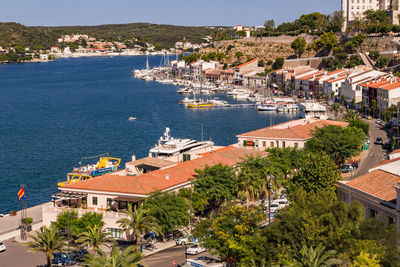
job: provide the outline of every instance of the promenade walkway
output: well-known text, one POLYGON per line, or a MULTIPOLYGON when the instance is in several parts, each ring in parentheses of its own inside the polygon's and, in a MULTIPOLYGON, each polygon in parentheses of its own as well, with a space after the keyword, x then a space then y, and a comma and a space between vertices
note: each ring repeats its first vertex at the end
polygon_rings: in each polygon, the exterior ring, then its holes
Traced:
MULTIPOLYGON (((3 240, 15 237, 19 235, 19 227, 21 218, 20 211, 18 211, 16 216, 13 216, 7 215, 3 217, 0 217, 0 240, 3 240)), ((47 205, 50 203, 45 203, 40 205, 32 207, 27 209, 27 217, 31 217, 33 220, 33 228, 36 229, 38 225, 41 225, 42 221, 42 207, 43 205, 47 205)))

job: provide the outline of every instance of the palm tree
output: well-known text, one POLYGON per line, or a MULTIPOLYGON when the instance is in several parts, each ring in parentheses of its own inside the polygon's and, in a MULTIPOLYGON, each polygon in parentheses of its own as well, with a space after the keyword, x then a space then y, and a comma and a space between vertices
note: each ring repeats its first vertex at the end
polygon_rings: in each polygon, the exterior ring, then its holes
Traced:
POLYGON ((142 258, 143 260, 143 256, 141 253, 137 252, 135 246, 130 246, 125 249, 121 251, 118 246, 114 245, 110 253, 110 255, 108 258, 102 250, 98 250, 98 255, 89 255, 85 261, 88 266, 93 267, 117 267, 138 266, 141 262, 142 258))
POLYGON ((140 247, 142 233, 152 231, 157 234, 161 232, 160 227, 157 223, 157 219, 150 215, 150 211, 144 208, 142 203, 140 206, 135 206, 133 209, 131 204, 129 202, 127 210, 123 212, 129 217, 127 218, 123 218, 117 221, 127 234, 129 236, 134 236, 136 239, 136 244, 138 252, 140 247))
POLYGON ((35 231, 36 235, 28 235, 33 240, 26 243, 27 246, 31 248, 28 250, 33 252, 40 251, 46 253, 47 262, 47 266, 51 266, 51 262, 53 258, 53 253, 57 252, 61 252, 61 251, 65 246, 65 238, 60 235, 57 227, 53 226, 49 227, 44 226, 42 231, 35 231))
POLYGON ((358 120, 360 117, 359 113, 353 110, 348 110, 344 115, 343 117, 345 121, 350 122, 358 120))
POLYGON ((251 201, 256 200, 264 191, 268 185, 267 180, 265 174, 265 167, 263 163, 261 158, 248 157, 247 160, 240 163, 240 167, 241 171, 238 177, 238 197, 246 199, 246 208, 248 208, 251 201))
POLYGON ((335 258, 335 257, 337 253, 335 250, 330 250, 326 251, 326 249, 323 245, 319 244, 315 249, 312 247, 308 247, 304 245, 300 251, 299 265, 305 267, 327 267, 337 265, 342 263, 343 261, 339 259, 335 258))
POLYGON ((337 119, 338 114, 341 112, 342 108, 340 104, 336 102, 332 105, 331 109, 332 113, 333 111, 335 115, 335 119, 337 119))
POLYGON ((113 242, 114 240, 110 235, 112 234, 108 233, 104 230, 102 230, 100 225, 94 225, 93 227, 91 226, 88 227, 87 231, 84 232, 80 234, 78 239, 77 242, 82 244, 83 245, 87 245, 93 249, 95 251, 97 251, 103 245, 110 247, 107 243, 113 242))

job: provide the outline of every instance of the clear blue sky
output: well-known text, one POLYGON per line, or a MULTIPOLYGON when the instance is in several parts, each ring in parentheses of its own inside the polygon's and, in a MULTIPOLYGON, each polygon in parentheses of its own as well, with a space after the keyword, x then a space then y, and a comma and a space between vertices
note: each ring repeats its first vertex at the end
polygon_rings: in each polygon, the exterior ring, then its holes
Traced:
POLYGON ((239 24, 248 25, 262 25, 266 19, 274 19, 277 24, 297 19, 299 15, 316 11, 327 14, 340 9, 340 0, 219 0, 202 0, 198 1, 190 0, 0 0, 0 22, 17 22, 27 25, 57 26, 62 25, 92 25, 121 23, 144 22, 180 25, 222 25, 227 26, 239 24))

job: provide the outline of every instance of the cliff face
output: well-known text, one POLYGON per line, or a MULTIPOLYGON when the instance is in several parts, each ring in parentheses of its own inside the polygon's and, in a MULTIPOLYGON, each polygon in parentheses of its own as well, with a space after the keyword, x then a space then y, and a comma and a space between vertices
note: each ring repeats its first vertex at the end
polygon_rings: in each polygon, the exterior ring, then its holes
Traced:
MULTIPOLYGON (((230 64, 238 61, 235 56, 236 52, 241 52, 245 55, 239 59, 242 62, 255 58, 266 62, 270 60, 274 61, 278 57, 282 57, 286 59, 298 58, 291 46, 291 43, 298 37, 284 36, 278 37, 265 37, 261 39, 252 38, 224 41, 214 43, 214 47, 207 47, 199 51, 203 54, 211 52, 222 53, 227 57, 222 62, 230 64)), ((400 50, 400 38, 398 43, 394 42, 396 38, 388 36, 390 37, 368 37, 362 46, 362 51, 365 52, 376 50, 380 52, 387 51, 400 50)), ((306 50, 301 57, 303 58, 316 57, 316 52, 312 50, 306 50)), ((309 45, 319 38, 318 37, 312 36, 306 36, 304 35, 299 37, 304 37, 309 45)), ((343 45, 348 40, 352 39, 338 36, 339 41, 343 45)))

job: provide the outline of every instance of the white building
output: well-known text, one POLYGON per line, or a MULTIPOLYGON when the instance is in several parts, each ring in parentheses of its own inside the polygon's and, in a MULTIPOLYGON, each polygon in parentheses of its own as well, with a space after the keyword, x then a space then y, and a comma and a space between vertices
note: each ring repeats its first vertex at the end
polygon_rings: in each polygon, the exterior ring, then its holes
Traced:
POLYGON ((397 18, 398 10, 398 0, 341 0, 342 10, 345 20, 343 32, 345 30, 348 24, 358 18, 362 18, 364 16, 364 12, 368 10, 379 10, 392 11, 390 14, 394 23, 398 23, 398 16, 397 18))

